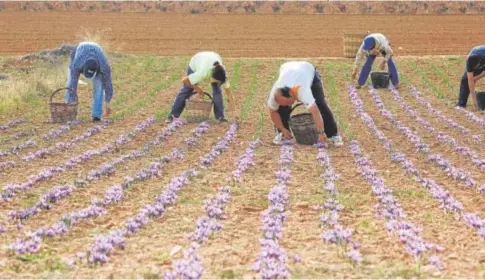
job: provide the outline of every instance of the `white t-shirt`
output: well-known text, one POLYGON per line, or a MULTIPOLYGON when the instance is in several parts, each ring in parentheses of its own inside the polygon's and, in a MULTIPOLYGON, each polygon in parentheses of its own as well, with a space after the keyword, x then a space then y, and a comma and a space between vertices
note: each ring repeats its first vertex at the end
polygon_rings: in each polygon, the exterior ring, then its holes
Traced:
POLYGON ((387 62, 393 54, 393 52, 390 46, 390 42, 383 34, 379 33, 372 33, 374 34, 370 34, 366 37, 373 37, 375 40, 375 45, 373 49, 369 51, 362 50, 364 46, 364 42, 363 41, 356 55, 355 64, 355 66, 359 68, 361 65, 367 53, 375 55, 379 55, 381 51, 383 51, 387 54, 384 57, 385 61, 387 62))
POLYGON ((315 100, 312 93, 311 88, 315 74, 315 67, 311 63, 304 61, 290 61, 281 65, 279 72, 279 78, 274 84, 269 96, 267 106, 274 111, 278 110, 279 106, 275 99, 275 95, 278 88, 288 87, 292 88, 299 85, 297 99, 305 105, 307 109, 315 103, 315 100))
MULTIPOLYGON (((212 70, 214 66, 213 65, 217 60, 222 66, 222 60, 218 53, 210 52, 206 52, 200 52, 193 56, 190 61, 189 66, 194 72, 188 76, 190 83, 193 85, 197 84, 203 81, 211 78, 212 70)), ((229 88, 231 83, 227 80, 222 86, 224 88, 229 88)))

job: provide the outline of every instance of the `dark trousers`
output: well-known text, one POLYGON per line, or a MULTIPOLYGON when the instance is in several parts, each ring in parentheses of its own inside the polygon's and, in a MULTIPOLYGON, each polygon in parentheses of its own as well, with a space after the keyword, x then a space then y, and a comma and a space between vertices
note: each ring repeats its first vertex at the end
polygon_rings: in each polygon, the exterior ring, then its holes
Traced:
MULTIPOLYGON (((470 93, 468 79, 466 70, 461 79, 459 97, 457 104, 458 106, 462 107, 466 107, 467 101, 470 93)), ((473 72, 473 77, 480 75, 482 72, 482 70, 477 70, 473 72)))
MULTIPOLYGON (((186 100, 190 98, 195 93, 193 88, 187 86, 184 83, 174 102, 171 109, 170 115, 178 118, 184 110, 186 104, 186 100)), ((221 86, 217 83, 211 83, 212 89, 212 95, 214 103, 214 114, 216 119, 220 119, 224 117, 224 107, 221 86)), ((193 73, 193 70, 188 66, 187 72, 187 76, 193 73)))
MULTIPOLYGON (((338 134, 337 125, 332 112, 331 111, 325 100, 323 88, 319 72, 315 69, 315 75, 312 84, 311 89, 313 97, 323 119, 325 135, 329 138, 335 136, 338 134)), ((282 121, 283 125, 286 129, 290 129, 289 125, 289 121, 291 112, 291 106, 279 106, 278 113, 282 121)), ((278 128, 278 132, 280 132, 278 128)))

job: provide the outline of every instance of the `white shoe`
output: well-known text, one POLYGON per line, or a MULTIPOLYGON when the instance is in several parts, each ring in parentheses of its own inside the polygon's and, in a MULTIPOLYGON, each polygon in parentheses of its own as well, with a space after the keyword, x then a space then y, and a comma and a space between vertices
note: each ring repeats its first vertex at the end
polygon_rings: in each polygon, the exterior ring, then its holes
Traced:
POLYGON ((277 133, 273 140, 273 143, 276 145, 281 145, 282 143, 283 136, 282 133, 277 133))
POLYGON ((330 139, 333 145, 336 146, 343 146, 343 142, 341 137, 337 135, 330 138, 330 139))

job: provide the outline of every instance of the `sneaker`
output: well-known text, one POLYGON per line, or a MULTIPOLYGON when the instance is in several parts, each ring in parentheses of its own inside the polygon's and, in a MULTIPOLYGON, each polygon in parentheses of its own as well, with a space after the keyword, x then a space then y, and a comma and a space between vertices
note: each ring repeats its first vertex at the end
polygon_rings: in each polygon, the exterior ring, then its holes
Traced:
POLYGON ((341 137, 337 135, 330 138, 330 139, 333 145, 336 146, 343 146, 343 142, 341 137))
POLYGON ((356 88, 357 89, 361 89, 362 87, 362 85, 356 85, 355 89, 356 88))
POLYGON ((227 123, 228 122, 227 119, 224 118, 224 117, 220 117, 222 118, 218 119, 219 123, 227 123))
POLYGON ((92 120, 94 122, 99 122, 102 120, 98 117, 93 117, 92 120))
POLYGON ((397 85, 394 85, 394 87, 396 90, 399 89, 400 85, 399 84, 395 84, 397 85))
POLYGON ((281 133, 277 133, 273 140, 273 143, 276 145, 281 145, 282 143, 283 138, 283 134, 281 133))
POLYGON ((173 121, 173 116, 168 116, 165 121, 167 123, 172 123, 173 121))

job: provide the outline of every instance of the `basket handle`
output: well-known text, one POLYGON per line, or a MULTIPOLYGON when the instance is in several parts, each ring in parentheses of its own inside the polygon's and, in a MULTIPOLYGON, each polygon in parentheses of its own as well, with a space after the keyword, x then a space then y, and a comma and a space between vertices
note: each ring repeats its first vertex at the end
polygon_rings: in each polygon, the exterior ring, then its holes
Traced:
MULTIPOLYGON (((54 91, 51 95, 50 99, 50 103, 52 103, 52 100, 55 94, 63 90, 68 90, 72 92, 73 90, 70 88, 64 87, 66 88, 60 88, 54 91)), ((73 103, 73 104, 77 103, 77 99, 75 103, 73 103)))
POLYGON ((290 112, 290 116, 291 114, 293 111, 293 110, 302 105, 303 105, 303 103, 299 103, 297 104, 291 108, 290 112))
POLYGON ((209 93, 205 92, 204 91, 204 95, 207 96, 208 96, 212 103, 214 103, 214 101, 212 97, 209 93))
MULTIPOLYGON (((204 95, 208 97, 210 98, 208 99, 210 99, 213 104, 214 102, 214 101, 212 97, 209 93, 205 92, 204 91, 204 95)), ((195 94, 196 93, 192 94, 195 95, 195 94)))

